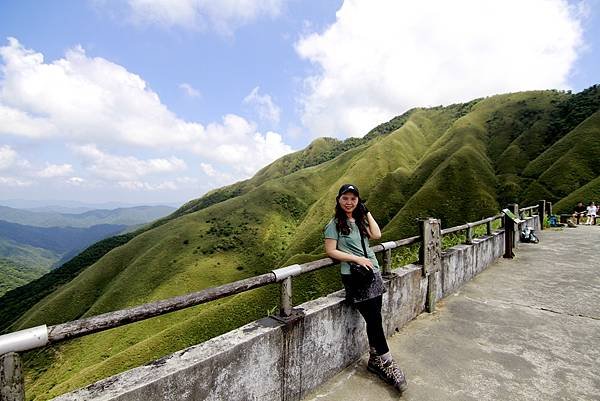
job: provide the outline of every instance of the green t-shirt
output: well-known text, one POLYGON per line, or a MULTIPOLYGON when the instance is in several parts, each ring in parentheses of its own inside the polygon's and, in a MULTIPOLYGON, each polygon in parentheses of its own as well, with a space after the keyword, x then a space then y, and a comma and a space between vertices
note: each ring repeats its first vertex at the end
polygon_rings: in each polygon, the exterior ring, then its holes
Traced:
MULTIPOLYGON (((349 222, 350 231, 349 235, 345 235, 337 231, 336 220, 332 219, 325 227, 324 238, 329 239, 333 239, 337 241, 337 250, 359 256, 364 256, 363 249, 361 243, 361 238, 359 230, 355 222, 349 222)), ((368 238, 364 236, 364 240, 367 254, 373 265, 377 271, 379 269, 379 265, 374 253, 369 246, 368 238)), ((341 274, 350 274, 350 268, 348 262, 341 262, 341 274)))

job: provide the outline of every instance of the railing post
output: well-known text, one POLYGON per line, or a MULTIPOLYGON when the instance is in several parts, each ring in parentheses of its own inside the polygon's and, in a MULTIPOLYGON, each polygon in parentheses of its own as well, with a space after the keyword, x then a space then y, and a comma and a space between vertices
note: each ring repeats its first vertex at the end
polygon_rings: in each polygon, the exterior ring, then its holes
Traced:
MULTIPOLYGON (((512 247, 513 249, 518 247, 519 238, 518 236, 520 229, 520 225, 516 223, 512 222, 509 225, 509 227, 512 227, 512 247)), ((517 217, 517 218, 521 219, 521 214, 519 210, 519 205, 516 203, 512 203, 508 205, 508 209, 512 211, 517 217)))
POLYGON ((385 276, 390 276, 392 273, 392 268, 391 263, 392 265, 391 249, 386 249, 383 254, 383 269, 382 274, 385 278, 385 276))
MULTIPOLYGON (((503 218, 504 233, 505 241, 505 253, 502 257, 512 259, 514 256, 513 249, 515 246, 515 233, 518 226, 509 216, 505 214, 503 218)), ((506 207, 518 217, 519 219, 518 204, 510 204, 506 207)))
POLYGON ((435 311, 435 307, 437 290, 437 283, 436 279, 441 269, 441 242, 440 221, 433 218, 418 220, 419 228, 422 241, 420 251, 420 262, 423 267, 423 274, 428 280, 426 300, 426 310, 430 313, 435 311))
POLYGON ((280 316, 285 317, 290 317, 292 310, 292 278, 291 276, 284 279, 281 283, 280 311, 280 316))
POLYGON ((0 356, 0 401, 25 401, 24 377, 23 376, 21 359, 18 353, 10 352, 0 356))
POLYGON ((471 245, 473 244, 473 228, 470 223, 467 223, 468 227, 466 233, 466 244, 471 245))
POLYGON ((546 214, 546 201, 544 200, 539 200, 538 205, 538 215, 540 226, 540 230, 544 230, 544 225, 546 214))
POLYGON ((505 258, 511 259, 515 256, 512 250, 513 246, 514 231, 512 227, 513 221, 506 213, 503 217, 504 236, 505 252, 503 256, 505 258))
POLYGON ((489 236, 492 235, 492 220, 489 220, 486 224, 487 231, 487 235, 489 236))
POLYGON ((547 201, 546 203, 546 207, 548 216, 552 215, 553 214, 552 203, 552 202, 547 201))

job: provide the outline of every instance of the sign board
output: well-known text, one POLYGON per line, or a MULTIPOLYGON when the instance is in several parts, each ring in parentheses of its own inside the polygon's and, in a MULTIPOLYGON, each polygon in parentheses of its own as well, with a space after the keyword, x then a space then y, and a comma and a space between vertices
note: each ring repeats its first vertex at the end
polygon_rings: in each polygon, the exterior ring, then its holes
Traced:
POLYGON ((502 209, 503 213, 509 217, 514 223, 519 224, 524 222, 527 220, 522 220, 511 211, 508 209, 502 209))

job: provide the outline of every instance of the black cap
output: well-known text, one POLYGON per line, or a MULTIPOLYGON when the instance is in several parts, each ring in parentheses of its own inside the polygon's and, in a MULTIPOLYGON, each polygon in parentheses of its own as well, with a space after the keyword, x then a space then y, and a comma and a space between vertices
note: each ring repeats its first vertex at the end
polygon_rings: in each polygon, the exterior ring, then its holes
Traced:
POLYGON ((338 197, 345 193, 350 192, 354 193, 356 196, 360 196, 358 188, 355 185, 351 184, 345 184, 341 186, 338 193, 338 197))

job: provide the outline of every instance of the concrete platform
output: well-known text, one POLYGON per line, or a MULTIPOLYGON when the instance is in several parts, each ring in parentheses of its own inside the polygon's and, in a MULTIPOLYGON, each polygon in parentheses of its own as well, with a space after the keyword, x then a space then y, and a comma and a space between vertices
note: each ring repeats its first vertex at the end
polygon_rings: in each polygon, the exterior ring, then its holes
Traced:
MULTIPOLYGON (((393 353, 407 375, 409 388, 401 400, 461 400, 600 400, 600 226, 580 226, 574 229, 548 230, 542 231, 540 244, 520 244, 514 260, 502 259, 438 304, 436 313, 421 315, 388 340, 393 353)), ((361 361, 351 366, 304 399, 312 401, 327 401, 396 400, 400 398, 392 389, 366 370, 366 354, 361 361)))

